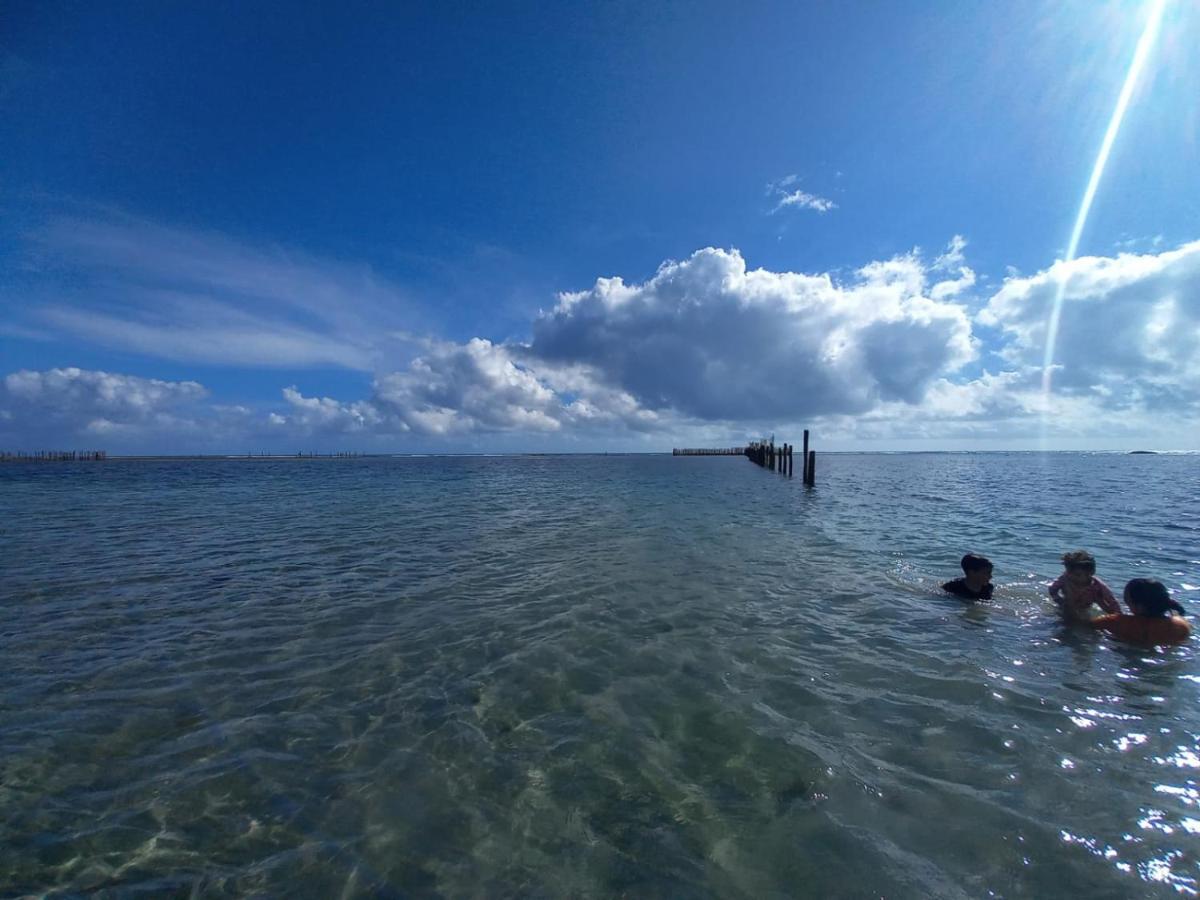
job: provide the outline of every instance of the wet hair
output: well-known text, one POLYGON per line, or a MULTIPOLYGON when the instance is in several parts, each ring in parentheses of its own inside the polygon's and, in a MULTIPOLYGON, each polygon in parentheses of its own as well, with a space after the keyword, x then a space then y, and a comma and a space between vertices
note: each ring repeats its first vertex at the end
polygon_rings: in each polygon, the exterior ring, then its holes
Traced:
POLYGON ((1078 550, 1066 553, 1062 557, 1062 563, 1066 569, 1082 569, 1094 573, 1096 569, 1096 562, 1094 557, 1088 552, 1084 550, 1078 550))
POLYGON ((977 570, 994 568, 992 562, 985 557, 972 553, 968 553, 961 558, 961 567, 965 573, 977 570))
POLYGON ((1173 610, 1182 615, 1185 611, 1180 604, 1172 599, 1165 585, 1153 578, 1134 578, 1125 585, 1125 598, 1131 609, 1136 604, 1148 616, 1160 616, 1167 615, 1169 610, 1173 610))

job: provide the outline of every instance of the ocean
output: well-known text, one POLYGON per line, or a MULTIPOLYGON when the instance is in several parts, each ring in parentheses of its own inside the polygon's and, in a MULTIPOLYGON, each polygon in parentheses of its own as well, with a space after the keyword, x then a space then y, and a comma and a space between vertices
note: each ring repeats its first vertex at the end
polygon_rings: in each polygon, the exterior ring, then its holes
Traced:
POLYGON ((254 460, 127 460, 0 465, 0 895, 363 897, 907 897, 1192 896, 1200 889, 1200 669, 1194 647, 1140 651, 1057 621, 1043 591, 1065 550, 1088 548, 1117 595, 1129 577, 1157 575, 1189 610, 1200 610, 1200 456, 1053 453, 820 454, 815 489, 733 457, 545 456, 254 460), (970 605, 938 592, 968 550, 994 560, 995 601, 970 605))

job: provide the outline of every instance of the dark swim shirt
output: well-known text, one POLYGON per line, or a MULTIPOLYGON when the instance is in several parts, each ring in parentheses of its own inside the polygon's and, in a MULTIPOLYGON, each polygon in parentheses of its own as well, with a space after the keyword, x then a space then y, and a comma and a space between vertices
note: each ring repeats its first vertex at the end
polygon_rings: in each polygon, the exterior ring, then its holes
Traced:
POLYGON ((978 593, 973 592, 966 584, 965 578, 958 578, 943 584, 942 589, 961 598, 972 600, 991 600, 993 595, 993 585, 989 582, 984 585, 978 593))

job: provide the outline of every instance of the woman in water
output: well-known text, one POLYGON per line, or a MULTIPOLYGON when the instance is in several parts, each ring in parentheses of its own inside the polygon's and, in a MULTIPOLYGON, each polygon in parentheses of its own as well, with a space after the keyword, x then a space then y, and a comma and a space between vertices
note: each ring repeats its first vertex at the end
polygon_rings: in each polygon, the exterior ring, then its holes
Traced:
POLYGON ((1154 578, 1137 578, 1128 582, 1124 591, 1124 599, 1132 614, 1118 614, 1102 616, 1091 621, 1092 626, 1104 631, 1121 641, 1145 646, 1182 644, 1190 638, 1190 625, 1181 617, 1184 611, 1179 603, 1170 598, 1166 586, 1154 578))

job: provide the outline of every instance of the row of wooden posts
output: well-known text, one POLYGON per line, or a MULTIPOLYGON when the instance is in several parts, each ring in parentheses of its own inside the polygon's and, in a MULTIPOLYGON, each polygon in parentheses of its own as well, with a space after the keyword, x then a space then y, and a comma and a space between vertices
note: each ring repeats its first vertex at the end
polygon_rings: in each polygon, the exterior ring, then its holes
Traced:
POLYGON ((90 450, 86 451, 0 451, 0 461, 96 461, 106 459, 107 455, 106 451, 98 450, 90 450))
MULTIPOLYGON (((357 458, 366 455, 360 452, 346 451, 323 453, 315 451, 299 451, 294 455, 298 458, 357 458)), ((272 454, 263 454, 267 456, 272 454)))
MULTIPOLYGON (((354 451, 319 452, 315 451, 298 451, 294 454, 288 454, 269 451, 253 451, 245 453, 243 458, 254 459, 266 459, 270 460, 283 459, 324 459, 347 458, 361 458, 367 456, 365 452, 354 451)), ((232 455, 224 458, 234 458, 232 455)))
MULTIPOLYGON (((673 448, 673 456, 745 456, 762 467, 792 477, 794 469, 794 446, 788 443, 776 445, 773 435, 769 440, 754 442, 745 447, 717 448, 673 448)), ((810 487, 815 485, 815 450, 809 450, 809 432, 806 428, 803 433, 803 444, 801 456, 802 475, 803 483, 810 487)))
MULTIPOLYGON (((753 462, 772 471, 777 471, 789 477, 793 477, 794 463, 794 446, 788 443, 776 445, 773 437, 768 441, 754 442, 744 449, 745 455, 753 462)), ((809 432, 806 428, 803 433, 803 443, 801 459, 803 484, 810 487, 815 485, 815 450, 809 450, 809 432)))

